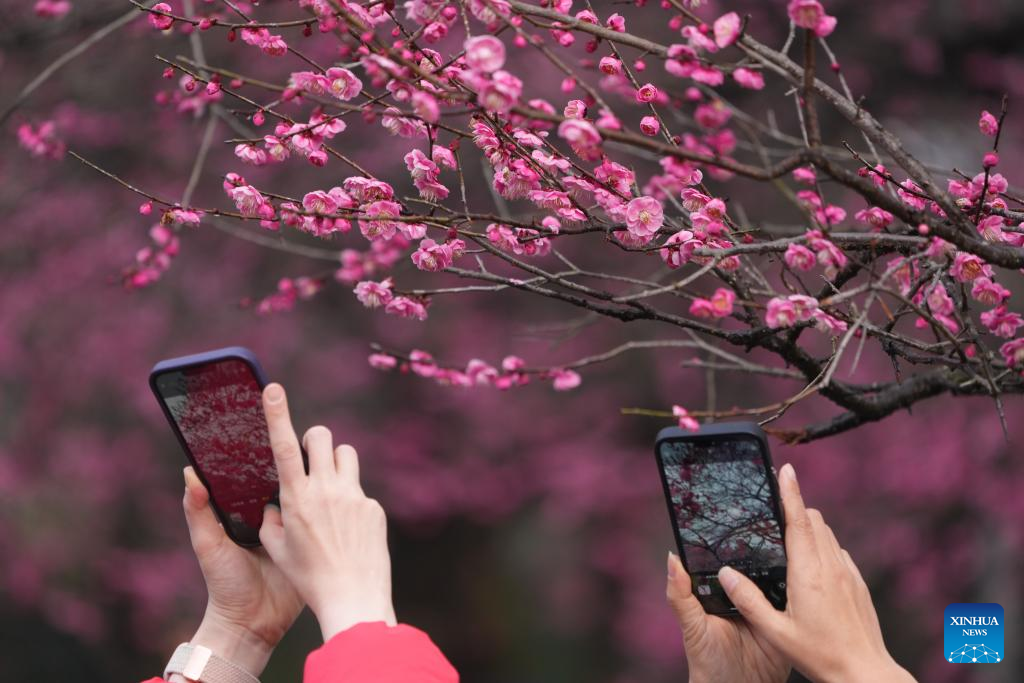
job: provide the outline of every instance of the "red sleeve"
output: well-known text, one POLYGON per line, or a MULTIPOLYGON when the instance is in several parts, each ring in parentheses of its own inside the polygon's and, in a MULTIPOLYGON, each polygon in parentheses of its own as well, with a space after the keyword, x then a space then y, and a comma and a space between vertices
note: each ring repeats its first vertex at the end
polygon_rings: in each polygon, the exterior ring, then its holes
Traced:
POLYGON ((166 683, 166 682, 163 678, 157 677, 153 677, 155 678, 147 679, 148 680, 141 682, 144 683, 166 683))
POLYGON ((458 683, 458 674, 437 647, 424 632, 407 625, 389 626, 382 622, 358 624, 336 635, 306 658, 304 683, 458 683))

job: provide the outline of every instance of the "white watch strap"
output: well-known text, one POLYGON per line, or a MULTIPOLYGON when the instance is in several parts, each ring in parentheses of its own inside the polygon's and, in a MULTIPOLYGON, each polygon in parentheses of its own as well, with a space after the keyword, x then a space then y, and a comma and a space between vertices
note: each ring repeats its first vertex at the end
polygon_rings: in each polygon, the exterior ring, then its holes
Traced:
POLYGON ((259 679, 240 667, 216 655, 207 647, 182 642, 177 648, 166 666, 163 677, 166 681, 172 674, 179 674, 191 681, 198 681, 202 683, 259 683, 259 679))

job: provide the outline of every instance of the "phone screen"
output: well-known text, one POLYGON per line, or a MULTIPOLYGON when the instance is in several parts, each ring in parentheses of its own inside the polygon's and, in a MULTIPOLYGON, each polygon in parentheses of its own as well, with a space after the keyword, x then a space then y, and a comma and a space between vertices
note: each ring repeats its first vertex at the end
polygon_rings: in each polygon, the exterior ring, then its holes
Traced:
POLYGON ((211 363, 163 373, 156 378, 157 389, 190 453, 194 466, 206 483, 215 506, 231 537, 244 545, 256 545, 265 505, 277 498, 278 480, 262 404, 260 384, 249 365, 241 359, 225 359, 211 363))
POLYGON ((752 578, 773 602, 784 601, 786 554, 771 473, 760 441, 752 436, 735 436, 661 442, 659 455, 682 557, 698 597, 713 604, 724 600, 723 606, 731 607, 717 581, 717 572, 724 565, 729 565, 752 578))

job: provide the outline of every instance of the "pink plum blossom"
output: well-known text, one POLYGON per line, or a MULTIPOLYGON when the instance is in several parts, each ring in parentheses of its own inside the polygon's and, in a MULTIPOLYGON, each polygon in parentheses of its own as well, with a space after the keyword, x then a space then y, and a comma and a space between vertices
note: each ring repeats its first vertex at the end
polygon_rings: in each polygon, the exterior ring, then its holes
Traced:
POLYGON ((385 305, 385 312, 391 314, 406 318, 415 319, 421 321, 426 320, 427 316, 427 311, 425 306, 422 302, 406 296, 397 296, 385 305))
POLYGON ((648 196, 634 198, 626 204, 625 218, 628 231, 637 237, 648 237, 658 232, 664 222, 662 202, 648 196))
POLYGON ((1024 336, 1005 343, 1001 345, 999 350, 1005 361, 1008 366, 1014 368, 1019 369, 1024 375, 1024 336))
POLYGON ((71 11, 72 7, 70 0, 37 0, 33 9, 36 15, 42 18, 49 19, 60 19, 71 11))
POLYGON ((998 134, 999 126, 998 121, 994 115, 987 111, 982 111, 979 121, 979 129, 983 135, 994 137, 998 134))
POLYGON ((798 167, 792 171, 793 179, 802 184, 813 185, 816 183, 816 173, 812 167, 798 167))
POLYGON ((635 94, 636 101, 642 103, 648 103, 654 100, 658 95, 658 90, 652 83, 647 83, 638 88, 635 94))
POLYGON ((973 280, 971 295, 973 298, 986 305, 995 306, 1002 303, 1011 296, 1011 292, 1006 288, 999 284, 984 276, 979 276, 973 280))
POLYGON ((173 25, 174 21, 173 17, 166 15, 172 13, 172 8, 167 2, 161 2, 152 6, 149 16, 149 22, 156 30, 165 30, 169 28, 173 25))
POLYGON ((622 74, 622 66, 621 61, 614 57, 610 56, 604 56, 599 62, 599 69, 605 74, 615 76, 622 74))
POLYGON ((761 71, 751 69, 744 67, 740 67, 733 71, 733 79, 742 87, 752 90, 762 90, 765 86, 765 82, 764 77, 761 71))
POLYGON ((787 9, 790 20, 797 26, 811 31, 819 37, 826 37, 832 33, 835 28, 837 22, 835 17, 826 14, 823 5, 817 0, 790 0, 787 9))
POLYGON ((470 68, 487 73, 491 73, 500 69, 504 65, 506 56, 504 44, 498 38, 489 35, 472 37, 467 40, 464 45, 466 61, 470 68))
POLYGON ((802 271, 810 271, 817 263, 817 256, 808 248, 796 243, 793 243, 788 246, 784 256, 785 263, 792 269, 802 271))
POLYGON ((558 391, 567 391, 578 387, 581 383, 581 376, 573 370, 569 369, 556 368, 550 371, 553 379, 553 388, 558 391))
POLYGON ((660 123, 655 116, 644 116, 640 123, 640 129, 642 133, 648 136, 653 136, 657 135, 660 129, 660 123))
POLYGON ((428 238, 421 241, 418 249, 412 254, 411 258, 413 262, 419 270, 432 271, 439 271, 451 266, 453 259, 452 251, 450 246, 446 244, 438 244, 433 240, 428 238))
POLYGON ((976 255, 963 252, 958 252, 954 258, 953 263, 950 268, 950 273, 958 282, 968 282, 980 277, 992 277, 992 268, 976 255))
POLYGON ((254 187, 250 185, 242 185, 231 189, 228 193, 241 214, 245 216, 255 217, 260 215, 260 210, 267 202, 266 198, 254 187))
POLYGON ((348 100, 352 99, 358 95, 362 89, 362 82, 351 70, 339 67, 330 67, 325 73, 325 78, 327 82, 327 91, 335 97, 341 100, 348 100))
POLYGON ((1008 311, 1005 305, 1001 305, 991 310, 987 311, 981 313, 980 318, 981 322, 991 333, 1004 338, 1010 338, 1014 336, 1019 328, 1024 324, 1024 319, 1017 313, 1008 311))
POLYGON ((362 281, 357 284, 354 290, 355 295, 360 302, 368 308, 376 308, 387 305, 393 298, 392 288, 393 284, 391 278, 379 282, 369 281, 362 281))
POLYGON ((381 353, 374 353, 369 356, 368 359, 370 366, 376 369, 387 370, 394 369, 397 365, 397 359, 393 356, 381 353))
POLYGON ((689 309, 690 314, 698 318, 722 318, 727 317, 732 314, 736 295, 732 290, 725 288, 718 288, 714 293, 710 299, 695 298, 689 309))
POLYGON ((699 422, 690 415, 686 409, 678 405, 673 405, 672 409, 673 415, 676 418, 678 427, 685 431, 697 432, 700 428, 699 422))
POLYGON ((396 221, 388 220, 399 216, 401 212, 401 207, 398 203, 388 200, 382 200, 371 203, 362 209, 366 217, 359 220, 360 231, 369 240, 382 239, 390 239, 395 233, 397 229, 396 221))
POLYGON ((580 119, 568 119, 560 123, 558 130, 558 135, 569 143, 574 152, 584 160, 595 160, 601 157, 601 136, 593 124, 588 121, 580 119))
POLYGON ((741 27, 741 20, 739 16, 736 12, 730 12, 717 19, 714 23, 713 28, 716 45, 720 48, 725 48, 735 43, 739 36, 741 27))

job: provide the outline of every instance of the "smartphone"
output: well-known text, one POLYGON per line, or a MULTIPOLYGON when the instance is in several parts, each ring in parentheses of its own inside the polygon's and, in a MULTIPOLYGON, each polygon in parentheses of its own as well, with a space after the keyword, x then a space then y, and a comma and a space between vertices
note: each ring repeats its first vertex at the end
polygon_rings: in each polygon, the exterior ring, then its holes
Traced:
POLYGON ((265 504, 278 500, 278 478, 262 404, 262 389, 267 383, 264 373, 251 351, 242 347, 231 347, 198 354, 165 360, 156 364, 150 374, 150 385, 194 470, 209 492, 212 506, 228 536, 241 547, 259 547, 259 533, 265 504))
POLYGON ((743 573, 759 586, 774 607, 784 609, 786 602, 786 557, 784 541, 784 526, 776 478, 764 432, 754 423, 735 422, 706 425, 694 433, 670 427, 659 432, 654 449, 680 557, 691 579, 694 593, 708 614, 735 615, 739 613, 728 598, 717 579, 718 570, 725 564, 743 573))

